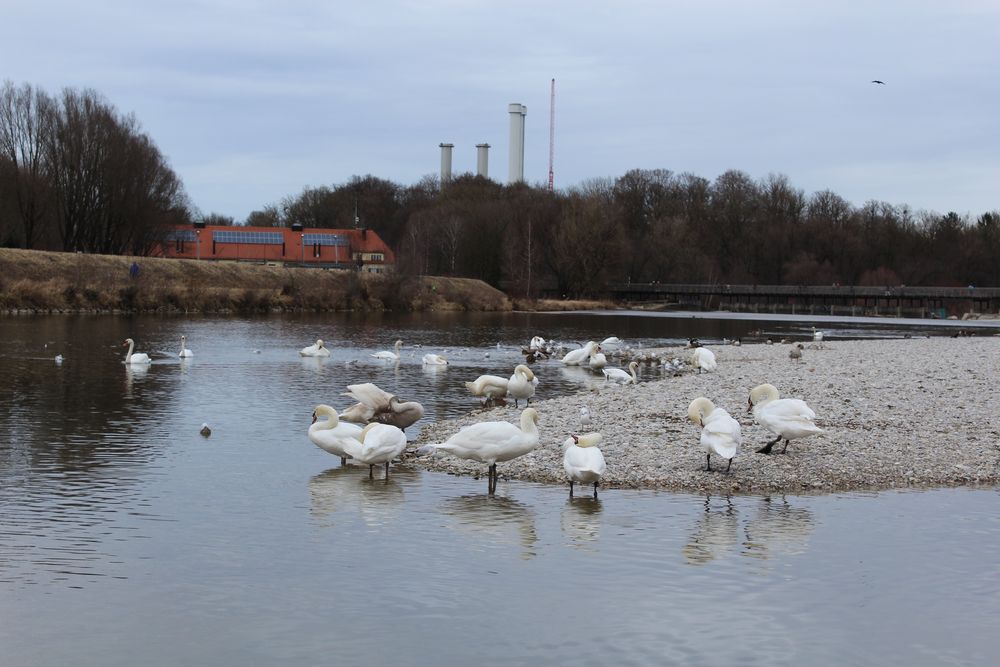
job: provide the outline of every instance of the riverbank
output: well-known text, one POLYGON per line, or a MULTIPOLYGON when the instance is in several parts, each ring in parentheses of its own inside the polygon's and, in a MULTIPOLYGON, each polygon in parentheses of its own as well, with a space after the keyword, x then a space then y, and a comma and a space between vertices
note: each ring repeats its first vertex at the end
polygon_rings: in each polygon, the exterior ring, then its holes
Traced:
POLYGON ((118 312, 167 313, 237 313, 359 311, 436 311, 440 310, 509 311, 514 306, 505 294, 481 281, 462 278, 418 277, 243 263, 65 253, 0 248, 0 311, 11 313, 118 312))
MULTIPOLYGON (((1000 420, 994 396, 1000 369, 1000 336, 954 338, 839 341, 806 346, 800 363, 789 359, 790 345, 715 346, 719 369, 712 373, 659 378, 659 371, 644 367, 638 386, 605 386, 568 397, 533 402, 540 415, 540 445, 532 454, 497 465, 500 478, 565 484, 561 445, 568 435, 596 429, 605 436, 601 448, 608 464, 603 487, 656 488, 705 493, 812 492, 1000 483, 1000 420), (776 386, 784 397, 802 398, 815 410, 823 435, 791 442, 786 454, 759 455, 755 450, 772 437, 746 413, 749 389, 766 381, 776 386), (704 471, 705 455, 699 444, 700 429, 685 418, 689 402, 703 395, 730 412, 742 425, 743 446, 729 474, 704 471), (582 428, 578 420, 581 406, 591 410, 593 425, 582 428)), ((416 445, 443 441, 464 425, 489 420, 516 421, 520 411, 511 405, 424 426, 416 445)), ((486 466, 450 458, 413 458, 416 465, 457 474, 483 474, 486 466)), ((544 400, 546 374, 558 372, 558 361, 533 366, 540 381, 536 397, 544 400)), ((687 358, 691 351, 677 348, 660 350, 669 357, 687 358)), ((713 461, 713 466, 725 467, 724 461, 713 461)))

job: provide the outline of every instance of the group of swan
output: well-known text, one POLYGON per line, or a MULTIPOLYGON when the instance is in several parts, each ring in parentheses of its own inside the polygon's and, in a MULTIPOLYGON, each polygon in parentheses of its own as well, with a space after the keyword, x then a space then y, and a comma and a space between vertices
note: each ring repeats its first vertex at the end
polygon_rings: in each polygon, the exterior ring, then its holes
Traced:
POLYGON ((489 404, 508 396, 515 399, 515 407, 519 407, 519 401, 522 399, 529 403, 534 394, 539 380, 527 365, 520 364, 515 367, 513 374, 509 378, 493 375, 481 375, 474 381, 464 383, 467 390, 474 396, 484 398, 485 403, 489 404))
MULTIPOLYGON (((122 346, 127 346, 128 350, 125 356, 124 363, 128 365, 145 365, 151 363, 151 359, 148 354, 134 352, 135 344, 133 338, 128 338, 123 342, 122 346)), ((186 347, 186 343, 187 339, 186 335, 181 335, 181 342, 178 357, 184 359, 193 357, 192 351, 186 347)), ((60 364, 63 359, 61 355, 57 355, 56 362, 60 364)))
MULTIPOLYGON (((751 390, 748 399, 748 409, 757 421, 776 437, 756 452, 770 455, 774 444, 785 438, 784 454, 790 440, 803 438, 824 432, 814 423, 815 413, 802 399, 780 398, 777 388, 770 384, 761 384, 751 390)), ((688 419, 702 427, 700 442, 706 453, 706 471, 711 471, 711 454, 729 460, 725 472, 730 470, 732 459, 738 454, 741 443, 741 429, 739 423, 725 410, 714 405, 708 398, 700 397, 691 402, 688 409, 688 419)))
POLYGON ((373 477, 373 468, 377 465, 385 465, 385 480, 389 478, 389 465, 391 461, 402 454, 407 444, 405 433, 398 427, 376 422, 370 423, 363 427, 354 424, 340 423, 336 409, 324 404, 315 406, 308 432, 309 439, 324 451, 341 457, 341 464, 345 466, 348 458, 369 466, 369 478, 373 477), (318 421, 319 417, 327 417, 326 421, 318 421))

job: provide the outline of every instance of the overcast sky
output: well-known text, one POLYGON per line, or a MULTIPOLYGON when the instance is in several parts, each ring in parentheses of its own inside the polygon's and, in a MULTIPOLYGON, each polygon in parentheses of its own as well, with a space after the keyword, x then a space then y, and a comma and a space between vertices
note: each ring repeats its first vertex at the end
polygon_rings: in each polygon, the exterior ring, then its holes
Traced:
POLYGON ((475 172, 476 143, 490 143, 489 176, 506 183, 508 171, 509 102, 526 104, 525 179, 535 185, 548 181, 550 79, 556 78, 555 185, 562 190, 594 178, 616 177, 633 168, 663 168, 713 179, 728 169, 743 170, 756 180, 779 172, 808 194, 829 188, 859 206, 870 198, 932 211, 977 215, 1000 206, 1000 3, 995 0, 838 2, 713 0, 629 2, 499 2, 427 0, 373 2, 216 0, 149 3, 133 0, 1 0, 0 77, 56 93, 65 87, 95 89, 121 112, 134 114, 177 172, 199 210, 244 219, 248 213, 314 186, 343 184, 353 176, 371 174, 406 186, 440 171, 440 142, 454 143, 453 172, 475 172))

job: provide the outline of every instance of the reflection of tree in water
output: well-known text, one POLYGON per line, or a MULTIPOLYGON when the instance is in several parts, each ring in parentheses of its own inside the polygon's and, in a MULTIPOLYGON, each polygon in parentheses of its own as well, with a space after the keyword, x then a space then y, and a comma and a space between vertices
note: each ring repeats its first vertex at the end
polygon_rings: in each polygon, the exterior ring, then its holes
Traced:
POLYGON ((357 512, 365 524, 371 527, 384 525, 397 516, 404 499, 403 485, 396 478, 407 474, 396 471, 389 479, 368 479, 368 465, 348 465, 343 467, 333 468, 312 477, 309 482, 311 513, 314 518, 324 520, 325 525, 334 525, 333 515, 357 512))
POLYGON ((584 548, 591 542, 595 541, 599 538, 600 522, 600 514, 602 510, 601 499, 588 496, 568 498, 561 511, 560 522, 562 532, 569 540, 570 545, 579 548, 584 548))
POLYGON ((775 555, 787 554, 792 555, 804 552, 810 535, 815 527, 811 511, 805 508, 791 506, 785 496, 781 496, 777 502, 770 497, 761 498, 756 513, 744 526, 745 537, 744 554, 753 558, 767 559, 775 555))
POLYGON ((451 519, 449 527, 463 533, 486 536, 496 543, 510 545, 520 545, 523 549, 521 556, 526 559, 534 557, 537 538, 534 511, 528 506, 518 501, 503 496, 476 494, 444 500, 440 505, 442 512, 451 519))
POLYGON ((740 539, 738 514, 729 496, 724 497, 724 504, 713 508, 711 496, 705 496, 704 509, 694 530, 682 551, 687 562, 694 565, 702 565, 736 550, 740 539))

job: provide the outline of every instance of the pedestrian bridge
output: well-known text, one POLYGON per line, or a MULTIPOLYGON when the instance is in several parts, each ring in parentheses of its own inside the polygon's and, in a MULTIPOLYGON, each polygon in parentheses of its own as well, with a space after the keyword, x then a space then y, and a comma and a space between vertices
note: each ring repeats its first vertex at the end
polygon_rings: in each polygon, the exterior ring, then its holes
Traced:
POLYGON ((655 283, 617 283, 608 285, 611 298, 616 301, 658 303, 686 308, 751 312, 784 312, 796 314, 863 315, 893 315, 903 317, 937 317, 960 316, 967 312, 982 313, 1000 313, 1000 288, 880 286, 840 286, 705 284, 668 284, 655 283))

